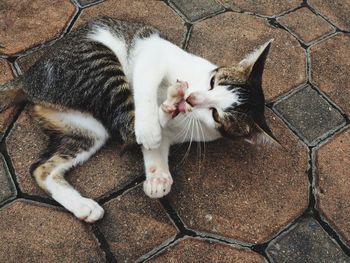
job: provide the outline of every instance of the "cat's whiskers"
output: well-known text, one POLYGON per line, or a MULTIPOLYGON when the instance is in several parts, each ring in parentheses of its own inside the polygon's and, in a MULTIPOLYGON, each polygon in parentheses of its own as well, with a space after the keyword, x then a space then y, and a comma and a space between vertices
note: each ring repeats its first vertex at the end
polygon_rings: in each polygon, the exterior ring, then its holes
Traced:
MULTIPOLYGON (((187 116, 191 117, 189 119, 190 126, 189 124, 189 129, 191 129, 191 136, 189 141, 189 145, 182 159, 179 163, 179 164, 183 164, 187 157, 188 157, 192 143, 193 139, 193 135, 194 129, 193 130, 194 124, 195 119, 190 115, 187 116)), ((187 132, 186 135, 183 141, 184 143, 184 141, 187 136, 187 132)))

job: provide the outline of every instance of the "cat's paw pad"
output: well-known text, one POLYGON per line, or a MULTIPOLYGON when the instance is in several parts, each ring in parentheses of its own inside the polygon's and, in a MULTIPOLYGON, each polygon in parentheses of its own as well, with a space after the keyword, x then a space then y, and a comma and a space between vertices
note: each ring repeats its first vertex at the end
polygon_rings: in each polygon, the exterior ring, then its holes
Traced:
POLYGON ((143 186, 143 187, 145 194, 151 198, 160 198, 166 195, 170 192, 172 183, 173 183, 173 180, 170 174, 171 173, 162 172, 158 173, 147 175, 146 181, 145 179, 143 186))
POLYGON ((102 218, 104 214, 104 211, 102 207, 96 202, 94 200, 82 197, 81 199, 77 200, 74 208, 71 212, 78 218, 83 221, 90 223, 93 223, 102 218))
POLYGON ((135 128, 135 132, 136 138, 138 144, 142 144, 146 149, 152 149, 159 148, 160 146, 161 141, 162 137, 161 132, 161 128, 160 124, 157 118, 157 121, 155 122, 145 119, 140 123, 136 122, 135 128))

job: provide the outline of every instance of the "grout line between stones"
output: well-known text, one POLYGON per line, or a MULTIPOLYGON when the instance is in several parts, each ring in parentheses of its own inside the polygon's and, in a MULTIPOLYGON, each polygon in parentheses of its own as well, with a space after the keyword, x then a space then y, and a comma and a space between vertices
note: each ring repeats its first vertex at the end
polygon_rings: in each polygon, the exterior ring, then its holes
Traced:
POLYGON ((144 181, 145 177, 144 175, 140 175, 135 179, 130 182, 120 189, 118 190, 113 190, 108 193, 104 196, 97 198, 97 202, 101 205, 102 205, 108 202, 117 197, 122 195, 128 191, 136 187, 142 183, 144 181))
POLYGON ((108 243, 106 239, 96 224, 93 224, 89 226, 92 233, 98 241, 100 245, 99 246, 100 248, 105 254, 106 263, 116 263, 117 261, 114 255, 111 251, 108 243))
POLYGON ((312 168, 309 177, 310 183, 312 186, 312 192, 310 197, 312 197, 309 209, 312 214, 314 219, 321 225, 324 230, 335 243, 339 245, 342 250, 346 255, 350 257, 350 249, 346 244, 342 238, 331 225, 327 221, 322 214, 318 209, 317 204, 317 192, 316 187, 317 187, 316 164, 316 152, 319 148, 321 145, 320 143, 318 146, 310 148, 310 156, 312 168))
POLYGON ((344 33, 349 33, 349 31, 346 31, 341 29, 337 26, 336 26, 334 22, 326 16, 321 13, 323 12, 321 12, 314 7, 308 3, 308 0, 305 0, 305 4, 308 9, 315 14, 321 17, 325 20, 331 25, 335 28, 336 28, 336 31, 344 33))

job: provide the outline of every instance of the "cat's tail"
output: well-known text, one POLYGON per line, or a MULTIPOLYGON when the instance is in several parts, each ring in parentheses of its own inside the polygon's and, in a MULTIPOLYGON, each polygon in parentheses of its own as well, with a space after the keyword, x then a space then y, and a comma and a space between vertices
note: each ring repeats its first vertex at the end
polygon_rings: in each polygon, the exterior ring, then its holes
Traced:
POLYGON ((8 82, 4 84, 0 85, 0 112, 4 111, 5 110, 11 106, 18 104, 26 100, 26 96, 22 88, 23 86, 21 77, 20 77, 8 82))

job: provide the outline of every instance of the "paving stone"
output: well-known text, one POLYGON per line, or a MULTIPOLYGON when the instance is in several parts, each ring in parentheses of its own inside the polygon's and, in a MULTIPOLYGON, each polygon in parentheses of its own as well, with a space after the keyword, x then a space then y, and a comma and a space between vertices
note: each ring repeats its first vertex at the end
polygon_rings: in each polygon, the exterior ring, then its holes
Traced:
POLYGON ((88 226, 75 219, 76 218, 60 209, 30 201, 18 200, 0 209, 0 262, 16 263, 19 262, 57 262, 61 263, 70 262, 105 262, 105 254, 100 250, 98 241, 94 238, 89 230, 88 226))
POLYGON ((85 7, 85 6, 101 2, 104 0, 76 0, 80 6, 85 7))
POLYGON ((350 9, 350 1, 346 0, 334 0, 330 1, 316 0, 308 0, 308 4, 313 7, 317 11, 328 18, 331 22, 341 29, 341 30, 350 31, 350 15, 349 17, 350 9))
POLYGON ((5 161, 3 156, 0 153, 0 204, 7 200, 15 198, 17 192, 14 184, 12 180, 5 161))
MULTIPOLYGON (((1 113, 0 114, 0 140, 1 140, 5 131, 12 121, 14 116, 17 111, 16 107, 12 107, 7 110, 1 113)), ((0 85, 12 79, 13 79, 14 76, 10 66, 5 60, 0 59, 0 85)))
MULTIPOLYGON (((111 191, 121 189, 143 173, 143 165, 141 153, 136 150, 129 151, 122 155, 121 152, 121 145, 116 143, 108 143, 108 145, 100 151, 86 163, 67 174, 66 178, 70 182, 84 195, 94 198, 98 198, 107 194, 111 191)), ((12 161, 16 174, 20 189, 24 192, 29 194, 47 196, 37 185, 35 181, 29 174, 29 166, 37 159, 40 151, 46 146, 46 138, 40 130, 38 124, 33 121, 25 110, 20 116, 13 128, 6 142, 8 151, 12 161)))
POLYGON ((297 217, 308 207, 308 180, 307 176, 308 160, 307 148, 299 142, 293 134, 271 111, 267 110, 268 121, 275 135, 286 149, 278 149, 270 147, 256 147, 240 141, 221 140, 217 142, 206 144, 205 161, 200 167, 196 153, 197 149, 193 147, 186 161, 181 163, 186 147, 176 151, 172 156, 170 167, 174 167, 173 172, 175 176, 173 188, 169 198, 171 203, 188 228, 241 240, 250 243, 260 243, 269 239, 292 220, 297 217))
POLYGON ((315 14, 307 8, 302 8, 279 18, 278 19, 279 22, 288 28, 304 42, 309 43, 319 38, 324 35, 325 35, 334 31, 334 28, 325 20, 322 17, 315 14))
POLYGON ((248 0, 250 1, 244 0, 218 0, 227 7, 235 9, 239 8, 243 11, 269 16, 277 15, 282 13, 288 10, 299 6, 303 2, 299 0, 280 1, 272 0, 248 0))
POLYGON ((328 262, 337 263, 346 263, 350 262, 350 258, 346 256, 338 245, 327 234, 315 220, 310 218, 301 220, 293 229, 288 232, 283 234, 271 242, 267 250, 269 255, 275 262, 294 263, 330 263, 328 262))
POLYGON ((311 47, 310 51, 311 57, 311 74, 312 82, 316 84, 323 91, 339 106, 344 110, 346 114, 350 115, 350 55, 349 49, 350 41, 350 36, 348 35, 339 33, 323 42, 311 47))
POLYGON ((118 262, 135 262, 136 259, 145 254, 166 241, 176 235, 176 230, 167 217, 162 207, 157 199, 151 199, 146 196, 140 186, 139 186, 108 202, 103 206, 106 212, 104 217, 98 224, 107 241, 112 252, 115 256, 118 262))
POLYGON ((321 97, 317 91, 308 86, 306 86, 287 98, 278 102, 274 107, 298 132, 306 141, 309 145, 314 145, 318 139, 322 138, 330 131, 346 123, 345 120, 340 113, 329 104, 326 100, 321 97))
POLYGON ((219 12, 225 10, 224 7, 214 0, 193 0, 189 1, 185 0, 170 0, 169 3, 177 9, 182 14, 183 14, 188 21, 193 22, 202 18, 204 18, 219 12))
POLYGON ((75 26, 79 25, 96 17, 105 15, 128 21, 136 21, 151 25, 156 27, 166 34, 169 39, 179 46, 184 39, 186 32, 186 28, 183 21, 175 12, 162 1, 156 1, 152 0, 148 1, 140 1, 118 0, 110 0, 83 10, 75 26))
POLYGON ((267 23, 264 19, 248 15, 228 12, 195 24, 189 42, 188 50, 196 54, 204 57, 219 65, 235 65, 256 48, 273 38, 275 39, 272 45, 266 64, 263 80, 263 86, 266 98, 271 100, 277 97, 281 94, 305 82, 306 75, 305 72, 305 52, 300 46, 297 40, 284 30, 274 28, 267 23))
POLYGON ((232 263, 230 262, 239 263, 262 263, 266 262, 262 256, 254 252, 248 250, 238 249, 232 246, 222 244, 214 242, 205 241, 193 238, 187 238, 182 240, 166 250, 161 254, 147 262, 161 263, 166 262, 170 263, 181 262, 189 262, 193 263, 198 262, 223 262, 232 263))
POLYGON ((32 53, 21 57, 16 60, 17 64, 20 68, 22 72, 26 72, 30 67, 34 65, 37 60, 46 52, 47 48, 45 47, 43 48, 41 48, 32 53))
POLYGON ((350 222, 349 218, 350 210, 350 201, 349 190, 350 184, 349 180, 350 170, 350 157, 349 153, 350 145, 350 128, 348 128, 328 142, 319 149, 316 154, 316 173, 317 183, 316 187, 317 193, 317 205, 321 212, 343 238, 350 246, 350 222))
POLYGON ((11 55, 52 39, 58 36, 64 29, 76 11, 75 7, 70 0, 55 1, 47 0, 37 0, 27 1, 25 5, 24 5, 22 0, 3 0, 0 4, 0 35, 1 43, 4 48, 0 50, 0 54, 11 55))

